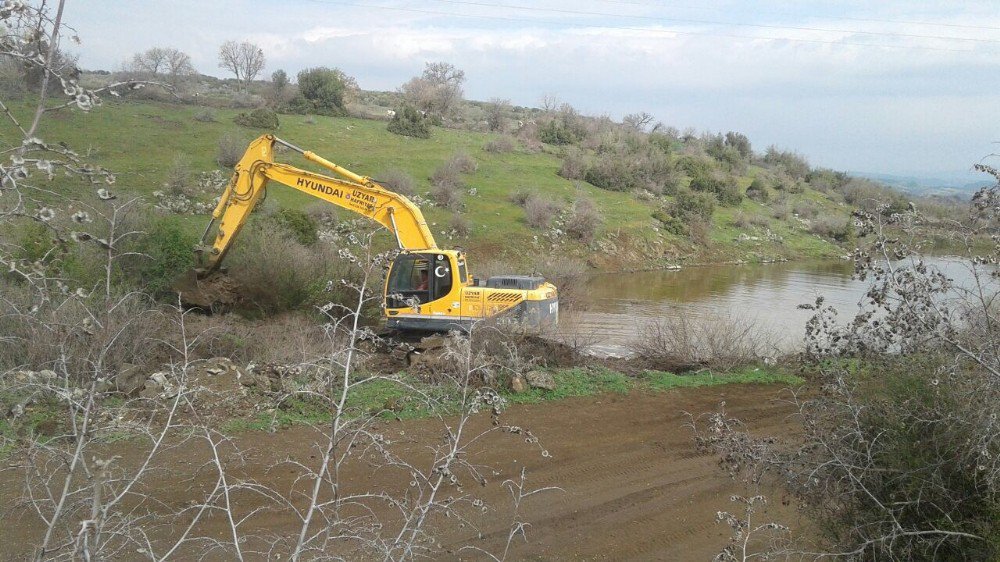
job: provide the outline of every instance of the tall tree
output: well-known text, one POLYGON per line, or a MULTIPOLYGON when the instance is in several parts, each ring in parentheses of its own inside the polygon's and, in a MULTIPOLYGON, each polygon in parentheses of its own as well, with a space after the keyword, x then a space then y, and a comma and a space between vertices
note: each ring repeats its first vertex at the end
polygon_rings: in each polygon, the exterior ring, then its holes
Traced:
POLYGON ((255 44, 245 41, 238 43, 234 41, 227 41, 220 46, 219 57, 219 67, 228 70, 234 74, 244 90, 248 89, 250 84, 265 67, 265 57, 262 49, 255 44))
POLYGON ((452 111, 457 102, 461 100, 463 95, 462 85, 465 79, 464 72, 453 65, 445 62, 427 63, 421 76, 413 78, 402 86, 401 90, 408 103, 423 111, 443 116, 452 111))

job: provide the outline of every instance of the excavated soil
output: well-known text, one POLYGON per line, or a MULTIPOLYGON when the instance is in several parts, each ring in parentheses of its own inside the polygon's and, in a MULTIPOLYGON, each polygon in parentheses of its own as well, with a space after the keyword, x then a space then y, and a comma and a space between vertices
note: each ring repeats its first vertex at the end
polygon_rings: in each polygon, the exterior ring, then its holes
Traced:
MULTIPOLYGON (((543 457, 539 448, 526 445, 522 436, 506 435, 488 439, 475 449, 475 459, 491 476, 489 484, 470 490, 496 509, 470 522, 480 529, 437 520, 431 524, 446 549, 434 559, 486 559, 470 550, 458 550, 467 544, 501 553, 511 524, 509 493, 498 484, 527 468, 529 488, 557 486, 563 489, 527 498, 521 506, 521 519, 530 523, 526 542, 515 540, 509 560, 710 560, 726 543, 731 529, 715 521, 719 510, 740 511, 729 496, 748 493, 742 484, 732 481, 718 466, 715 458, 696 451, 684 411, 696 414, 715 410, 723 399, 730 415, 743 419, 752 432, 786 438, 796 431, 790 404, 780 401, 782 390, 779 386, 730 385, 722 387, 591 397, 512 407, 504 414, 505 422, 531 429, 551 456, 543 457)), ((302 472, 287 464, 275 464, 285 459, 316 463, 316 433, 307 427, 294 427, 271 434, 251 432, 236 436, 236 443, 246 451, 248 461, 235 476, 250 477, 277 490, 289 488, 302 472)), ((170 453, 158 466, 171 474, 148 491, 172 507, 182 506, 194 498, 193 492, 214 484, 214 475, 200 468, 207 452, 190 447, 170 453)), ((29 512, 20 517, 4 514, 1 560, 24 557, 23 546, 37 541, 40 530, 29 512)), ((379 429, 405 449, 420 450, 419 444, 441 433, 441 421, 386 421, 379 429)), ((350 466, 341 478, 357 489, 400 489, 406 476, 392 470, 374 471, 360 462, 350 466)), ((287 515, 271 513, 249 519, 242 530, 280 539, 298 534, 297 521, 287 515)), ((798 530, 804 524, 780 489, 764 489, 770 499, 769 508, 755 519, 780 521, 798 530)), ((0 500, 9 507, 21 481, 8 470, 0 475, 0 500)), ((201 530, 226 537, 225 521, 220 517, 207 522, 215 528, 201 530)), ((138 458, 137 452, 124 445, 116 453, 138 458)), ((484 414, 475 420, 479 429, 488 427, 489 417, 484 414)))

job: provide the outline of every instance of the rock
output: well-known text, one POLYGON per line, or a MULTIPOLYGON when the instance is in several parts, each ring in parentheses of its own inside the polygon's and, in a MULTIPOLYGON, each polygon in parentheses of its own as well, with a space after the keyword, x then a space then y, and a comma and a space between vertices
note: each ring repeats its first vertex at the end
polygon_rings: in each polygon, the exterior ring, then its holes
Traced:
POLYGON ((128 363, 124 363, 121 369, 115 374, 114 383, 117 391, 127 396, 134 396, 143 390, 146 380, 144 374, 138 366, 128 363))
POLYGON ((178 388, 167 379, 167 373, 163 372, 156 372, 146 380, 144 388, 140 393, 140 397, 153 399, 154 398, 167 399, 175 397, 178 392, 178 388))
POLYGON ((523 393, 528 390, 527 386, 524 379, 521 375, 515 375, 511 380, 510 386, 512 391, 517 394, 523 393))
POLYGON ((553 376, 549 373, 542 371, 529 371, 524 376, 527 383, 531 388, 538 388, 551 391, 556 389, 556 384, 553 376))

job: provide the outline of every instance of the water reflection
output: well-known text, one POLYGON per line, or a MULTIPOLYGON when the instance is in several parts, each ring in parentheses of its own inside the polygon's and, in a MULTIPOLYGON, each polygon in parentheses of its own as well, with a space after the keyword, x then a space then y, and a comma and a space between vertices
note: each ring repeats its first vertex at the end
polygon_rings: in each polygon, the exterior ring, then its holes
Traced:
MULTIPOLYGON (((812 303, 819 295, 845 315, 852 316, 869 283, 852 279, 853 265, 847 261, 823 261, 749 265, 692 267, 676 271, 661 271, 594 275, 588 282, 588 302, 585 311, 569 311, 560 318, 561 331, 565 336, 604 346, 625 346, 635 339, 644 324, 669 315, 685 315, 694 320, 744 316, 755 319, 762 330, 766 330, 783 351, 798 349, 803 342, 805 324, 812 312, 796 308, 799 304, 812 303)), ((960 284, 967 283, 972 278, 967 263, 959 259, 936 257, 927 261, 960 284)))

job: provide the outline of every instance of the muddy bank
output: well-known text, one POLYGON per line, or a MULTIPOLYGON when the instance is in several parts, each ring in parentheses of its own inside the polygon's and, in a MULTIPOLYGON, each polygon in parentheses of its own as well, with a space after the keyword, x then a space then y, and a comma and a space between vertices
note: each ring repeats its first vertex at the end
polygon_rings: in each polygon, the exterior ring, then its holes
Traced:
MULTIPOLYGON (((728 496, 746 491, 718 469, 715 458, 696 452, 684 412, 699 413, 713 410, 724 399, 731 414, 745 420, 752 431, 781 436, 794 431, 791 406, 774 400, 781 395, 781 386, 734 385, 722 387, 598 396, 511 407, 504 416, 507 422, 530 428, 550 457, 541 456, 539 448, 526 447, 520 437, 506 435, 486 441, 476 449, 474 461, 490 476, 488 484, 473 491, 489 507, 485 513, 470 513, 469 525, 459 526, 453 521, 433 521, 431 532, 440 537, 443 549, 438 559, 483 559, 481 555, 459 548, 469 544, 495 552, 502 551, 511 521, 509 493, 499 484, 527 469, 529 487, 557 486, 563 489, 528 498, 521 506, 521 518, 530 524, 526 542, 515 540, 509 559, 584 560, 684 560, 709 559, 725 545, 730 529, 714 522, 717 510, 735 510, 728 496)), ((275 490, 290 490, 302 473, 284 460, 316 464, 317 432, 306 426, 296 426, 273 433, 251 432, 236 434, 233 443, 245 453, 245 461, 233 471, 233 478, 251 479, 275 490)), ((184 506, 198 497, 197 492, 213 484, 213 475, 201 468, 208 452, 195 447, 157 458, 157 467, 170 477, 157 480, 147 491, 167 507, 184 506)), ((42 531, 35 516, 24 509, 7 512, 1 560, 19 560, 42 531)), ((375 471, 360 459, 346 467, 341 480, 351 491, 405 489, 404 476, 393 470, 375 471)), ((383 421, 377 429, 397 441, 396 448, 414 450, 441 431, 441 421, 383 421)), ((246 520, 242 529, 270 541, 287 539, 298 533, 298 520, 286 512, 263 512, 246 520)), ((797 528, 799 521, 778 490, 771 490, 771 511, 765 515, 797 528)), ((0 473, 3 505, 16 506, 21 476, 10 470, 0 473)), ((223 537, 228 529, 222 516, 199 523, 198 533, 223 537)), ((138 462, 140 451, 126 442, 108 445, 126 463, 138 462)), ((476 428, 486 428, 490 418, 484 414, 475 419, 476 428)), ((251 498, 238 505, 244 512, 258 507, 251 498)))

